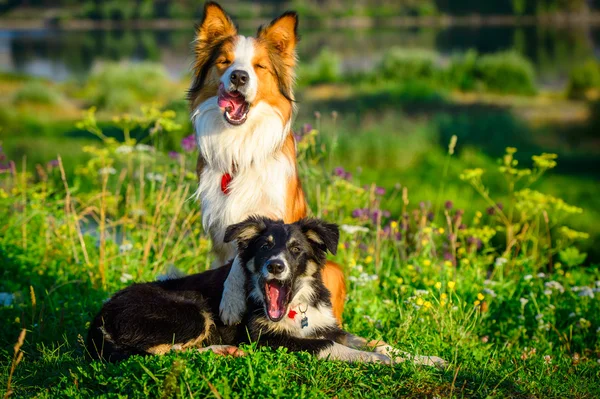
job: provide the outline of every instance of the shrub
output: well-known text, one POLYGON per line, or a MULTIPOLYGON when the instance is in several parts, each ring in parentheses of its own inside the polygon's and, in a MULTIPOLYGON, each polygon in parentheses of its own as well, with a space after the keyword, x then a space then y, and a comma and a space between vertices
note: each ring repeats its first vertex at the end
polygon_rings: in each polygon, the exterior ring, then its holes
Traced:
POLYGON ((481 56, 477 63, 477 75, 489 91, 504 93, 533 94, 536 92, 535 83, 535 72, 531 62, 516 52, 509 51, 481 56))
POLYGON ((470 91, 476 89, 478 85, 477 76, 477 67, 478 55, 475 50, 470 50, 463 54, 454 54, 451 59, 450 63, 445 72, 445 84, 453 88, 457 88, 463 91, 470 91))
POLYGON ((163 65, 145 62, 137 64, 108 64, 91 76, 85 88, 87 98, 91 99, 93 104, 100 108, 116 111, 129 111, 139 107, 140 102, 154 100, 168 93, 168 75, 163 65))
POLYGON ((61 96, 59 92, 51 87, 38 81, 32 81, 24 84, 15 94, 13 98, 13 103, 18 105, 19 104, 29 103, 49 105, 53 105, 59 102, 61 96))
POLYGON ((589 90, 600 88, 600 64, 594 60, 590 60, 582 64, 574 67, 571 72, 569 78, 567 93, 570 98, 584 98, 589 90))
POLYGON ((341 68, 341 61, 339 55, 328 48, 323 48, 314 60, 304 67, 301 66, 299 72, 299 84, 335 83, 340 81, 342 77, 341 68))
POLYGON ((420 80, 432 80, 438 75, 437 56, 435 52, 428 50, 418 50, 397 48, 393 48, 386 52, 375 74, 389 80, 402 81, 417 79, 420 80))

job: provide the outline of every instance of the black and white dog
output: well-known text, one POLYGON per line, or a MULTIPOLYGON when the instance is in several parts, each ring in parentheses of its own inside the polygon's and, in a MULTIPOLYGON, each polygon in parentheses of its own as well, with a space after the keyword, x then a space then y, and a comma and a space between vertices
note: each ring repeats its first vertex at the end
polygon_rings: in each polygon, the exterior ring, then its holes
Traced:
POLYGON ((182 278, 133 285, 115 294, 103 307, 92 323, 88 335, 87 347, 92 357, 115 362, 134 354, 163 354, 169 351, 190 348, 201 348, 219 353, 242 354, 236 346, 251 341, 272 347, 285 347, 292 351, 307 351, 319 357, 334 360, 391 363, 411 359, 420 364, 443 366, 445 361, 436 357, 414 356, 401 352, 382 342, 374 343, 341 330, 333 314, 329 293, 323 284, 320 271, 326 261, 326 251, 336 253, 339 236, 338 226, 315 219, 303 219, 291 225, 261 217, 250 217, 246 221, 227 227, 224 242, 236 241, 246 277, 247 307, 242 323, 234 326, 225 326, 219 318, 219 306, 223 293, 223 287, 231 265, 182 278))

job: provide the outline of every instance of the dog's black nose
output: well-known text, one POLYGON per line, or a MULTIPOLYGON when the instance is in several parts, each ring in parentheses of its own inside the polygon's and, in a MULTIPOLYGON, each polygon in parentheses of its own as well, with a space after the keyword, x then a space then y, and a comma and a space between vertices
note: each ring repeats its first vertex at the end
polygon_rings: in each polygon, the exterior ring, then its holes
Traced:
POLYGON ((249 76, 247 72, 242 70, 234 70, 231 74, 230 79, 232 84, 238 87, 244 86, 248 81, 249 80, 249 76))
POLYGON ((268 272, 275 275, 281 274, 285 269, 285 264, 280 260, 275 259, 268 262, 266 267, 268 272))

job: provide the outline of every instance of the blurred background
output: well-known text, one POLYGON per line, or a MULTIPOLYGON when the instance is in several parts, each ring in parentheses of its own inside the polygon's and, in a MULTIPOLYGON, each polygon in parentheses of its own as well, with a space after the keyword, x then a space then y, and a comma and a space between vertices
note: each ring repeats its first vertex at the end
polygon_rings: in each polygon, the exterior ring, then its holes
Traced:
MULTIPOLYGON (((293 128, 300 134, 316 127, 332 150, 323 166, 330 169, 343 168, 352 180, 393 190, 408 186, 411 202, 451 200, 467 212, 485 211, 487 206, 459 176, 465 168, 479 167, 494 170, 506 147, 517 147, 516 159, 529 166, 532 155, 547 152, 558 154, 558 168, 534 187, 585 209, 571 224, 593 236, 584 246, 593 260, 600 260, 600 212, 600 65, 600 6, 597 1, 575 0, 317 0, 295 1, 220 1, 245 34, 253 34, 258 26, 290 8, 300 13, 300 34, 297 96, 300 108, 293 128), (450 165, 446 167, 449 141, 454 134, 458 140, 450 165), (444 180, 444 198, 439 198, 440 180, 444 180)), ((8 160, 21 161, 26 155, 28 168, 49 162, 60 152, 69 175, 88 156, 81 148, 96 139, 75 125, 87 108, 96 106, 98 120, 106 132, 122 139, 113 121, 115 115, 138 112, 141 105, 154 103, 177 112, 177 119, 185 128, 164 143, 164 151, 181 151, 181 140, 192 133, 184 94, 190 80, 191 42, 202 11, 203 1, 138 0, 134 1, 8 0, 0 1, 0 139, 3 150, 2 169, 8 169, 8 160)), ((491 191, 502 192, 504 181, 492 171, 484 178, 491 191)), ((400 201, 389 210, 398 213, 400 201)))

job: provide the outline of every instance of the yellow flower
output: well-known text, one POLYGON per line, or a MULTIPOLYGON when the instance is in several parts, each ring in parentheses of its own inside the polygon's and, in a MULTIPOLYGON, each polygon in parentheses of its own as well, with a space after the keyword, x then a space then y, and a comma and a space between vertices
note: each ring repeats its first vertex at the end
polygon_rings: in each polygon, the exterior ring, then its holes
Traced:
POLYGON ((449 281, 447 285, 450 290, 453 290, 455 288, 455 284, 457 284, 453 281, 449 281))
POLYGON ((365 263, 371 263, 373 261, 373 257, 369 255, 369 257, 368 255, 365 259, 365 263))
POLYGON ((5 199, 9 197, 8 195, 9 194, 5 192, 4 189, 0 189, 0 198, 5 199))
POLYGON ((399 224, 395 221, 393 221, 390 223, 390 227, 395 230, 396 228, 397 230, 398 225, 399 224))
POLYGON ((425 301, 424 303, 424 307, 427 309, 431 308, 432 307, 432 303, 429 301, 425 301))
POLYGON ((431 261, 428 259, 427 259, 423 261, 423 265, 426 266, 426 267, 431 265, 431 261))
POLYGON ((477 299, 474 303, 475 306, 479 306, 480 305, 480 301, 478 300, 477 299))
POLYGON ((441 300, 440 305, 442 307, 444 307, 445 306, 447 302, 445 300, 441 300))
POLYGON ((414 269, 414 265, 410 264, 408 266, 407 264, 407 268, 410 270, 413 270, 414 269))
POLYGON ((441 299, 444 300, 447 298, 447 294, 446 293, 442 293, 440 296, 441 299))
POLYGON ((418 298, 416 301, 416 303, 418 306, 422 306, 424 302, 422 298, 418 298))
POLYGON ((399 277, 396 281, 397 284, 400 285, 403 283, 403 278, 399 277))
POLYGON ((477 296, 478 300, 482 301, 485 297, 484 296, 482 293, 478 293, 477 296))
POLYGON ((367 252, 370 254, 374 254, 375 250, 373 246, 369 246, 371 247, 368 247, 367 252))
POLYGON ((482 216, 482 212, 478 211, 476 213, 476 217, 479 218, 483 217, 482 216))
POLYGON ((453 266, 453 263, 451 261, 447 260, 444 262, 444 266, 449 267, 453 266))
POLYGON ((465 258, 464 257, 461 261, 463 264, 468 265, 470 263, 469 259, 465 258))
POLYGON ((459 247, 457 251, 458 255, 464 255, 466 251, 464 247, 459 247))
POLYGON ((435 284, 435 288, 439 290, 440 288, 441 290, 442 284, 441 282, 440 282, 436 282, 435 284))
POLYGON ((423 239, 421 242, 421 245, 424 246, 428 244, 428 240, 427 239, 423 239))
POLYGON ((445 230, 445 229, 441 227, 438 229, 438 233, 440 234, 444 234, 445 230))

